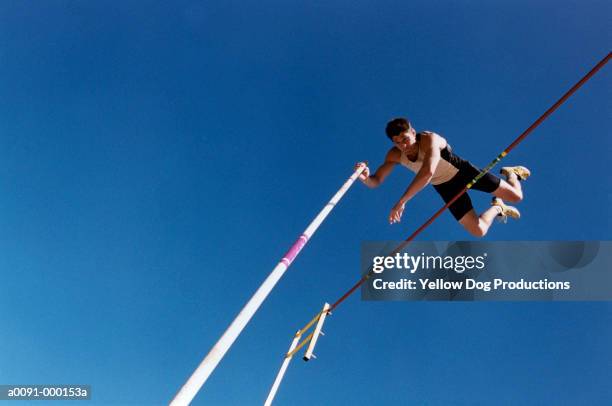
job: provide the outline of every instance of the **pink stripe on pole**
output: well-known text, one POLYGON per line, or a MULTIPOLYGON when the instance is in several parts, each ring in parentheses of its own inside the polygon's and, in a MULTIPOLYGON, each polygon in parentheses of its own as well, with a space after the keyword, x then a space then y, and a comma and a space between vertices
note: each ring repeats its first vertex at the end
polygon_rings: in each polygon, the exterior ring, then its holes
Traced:
POLYGON ((288 267, 299 253, 308 241, 308 237, 303 234, 296 241, 289 250, 284 256, 281 261, 288 267))

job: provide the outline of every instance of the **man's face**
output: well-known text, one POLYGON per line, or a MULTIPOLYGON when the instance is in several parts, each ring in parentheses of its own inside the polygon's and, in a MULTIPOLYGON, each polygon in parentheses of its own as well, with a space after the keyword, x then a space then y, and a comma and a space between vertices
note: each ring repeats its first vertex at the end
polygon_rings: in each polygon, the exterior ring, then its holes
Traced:
POLYGON ((411 126, 409 129, 400 134, 393 137, 393 142, 401 151, 405 151, 416 143, 416 132, 411 126))

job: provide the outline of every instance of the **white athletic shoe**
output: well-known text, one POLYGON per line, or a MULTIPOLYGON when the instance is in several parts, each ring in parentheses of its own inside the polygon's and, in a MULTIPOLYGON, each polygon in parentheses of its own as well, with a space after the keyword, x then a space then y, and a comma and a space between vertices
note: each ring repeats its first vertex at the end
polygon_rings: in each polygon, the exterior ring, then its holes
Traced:
POLYGON ((531 174, 530 170, 527 168, 523 166, 515 166, 511 167, 505 167, 501 168, 500 173, 505 176, 507 177, 512 173, 516 174, 519 180, 526 180, 531 174))
POLYGON ((506 205, 501 198, 494 197, 492 201, 491 205, 494 206, 500 207, 500 213, 499 215, 505 223, 507 219, 507 217, 511 217, 515 219, 519 219, 521 215, 519 211, 515 207, 506 205))

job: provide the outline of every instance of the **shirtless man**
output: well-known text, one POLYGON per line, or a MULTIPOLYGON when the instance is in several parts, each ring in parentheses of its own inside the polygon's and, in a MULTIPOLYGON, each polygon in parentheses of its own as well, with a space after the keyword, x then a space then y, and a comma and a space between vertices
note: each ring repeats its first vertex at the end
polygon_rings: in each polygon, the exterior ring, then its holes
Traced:
MULTIPOLYGON (((400 221, 406 204, 410 200, 430 182, 444 201, 448 202, 482 171, 453 152, 446 139, 436 133, 425 131, 417 133, 406 118, 395 118, 387 124, 386 135, 395 144, 388 152, 383 163, 372 176, 367 165, 360 178, 364 184, 371 188, 379 186, 391 172, 395 165, 401 164, 417 174, 390 213, 388 221, 392 224, 400 221)), ((520 181, 530 177, 530 171, 521 165, 514 167, 503 167, 500 172, 507 180, 502 179, 488 172, 474 184, 471 189, 491 193, 493 197, 492 206, 481 214, 477 215, 467 192, 449 206, 449 210, 458 222, 471 234, 479 238, 485 235, 496 216, 519 218, 520 214, 516 208, 507 205, 502 201, 519 202, 524 198, 520 181)))

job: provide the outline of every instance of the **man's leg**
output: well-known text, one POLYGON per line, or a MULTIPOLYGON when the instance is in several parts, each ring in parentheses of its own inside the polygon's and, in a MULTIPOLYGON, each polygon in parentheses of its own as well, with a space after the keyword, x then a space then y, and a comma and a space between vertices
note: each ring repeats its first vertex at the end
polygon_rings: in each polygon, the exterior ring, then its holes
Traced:
MULTIPOLYGON (((474 210, 467 192, 455 201, 449 208, 452 214, 469 233, 477 237, 483 237, 487 232, 496 216, 519 218, 520 214, 516 208, 504 204, 503 199, 514 202, 522 201, 523 195, 520 180, 529 177, 530 173, 527 168, 520 166, 502 168, 501 173, 506 176, 507 182, 489 172, 485 174, 473 185, 472 189, 492 194, 497 197, 493 202, 491 207, 478 216, 474 210)), ((434 186, 445 202, 450 201, 459 190, 467 183, 466 179, 472 179, 479 174, 480 170, 466 160, 462 170, 463 176, 457 176, 449 182, 434 186)))
POLYGON ((494 219, 501 213, 502 209, 498 206, 492 206, 486 210, 478 217, 473 208, 465 214, 458 222, 471 234, 476 237, 482 237, 486 234, 494 219))
POLYGON ((507 201, 514 202, 520 202, 523 198, 522 187, 517 175, 511 171, 507 176, 507 181, 501 179, 498 187, 493 193, 493 195, 507 201))
POLYGON ((497 197, 513 202, 520 202, 523 198, 522 186, 520 181, 528 178, 531 175, 530 170, 523 166, 516 166, 512 167, 503 167, 500 172, 506 176, 506 181, 501 180, 498 188, 492 193, 497 197))
MULTIPOLYGON (((494 219, 497 215, 502 213, 503 208, 498 206, 493 206, 486 210, 479 216, 475 212, 468 192, 465 192, 449 206, 449 210, 457 221, 471 234, 476 237, 482 237, 486 234, 494 219)), ((457 177, 450 181, 439 185, 434 185, 435 190, 442 196, 444 201, 448 203, 464 186, 468 182, 465 177, 457 177)), ((491 180, 484 186, 488 186, 488 193, 492 193, 498 185, 500 179, 490 174, 491 180)), ((474 168, 475 172, 478 169, 474 168)))

